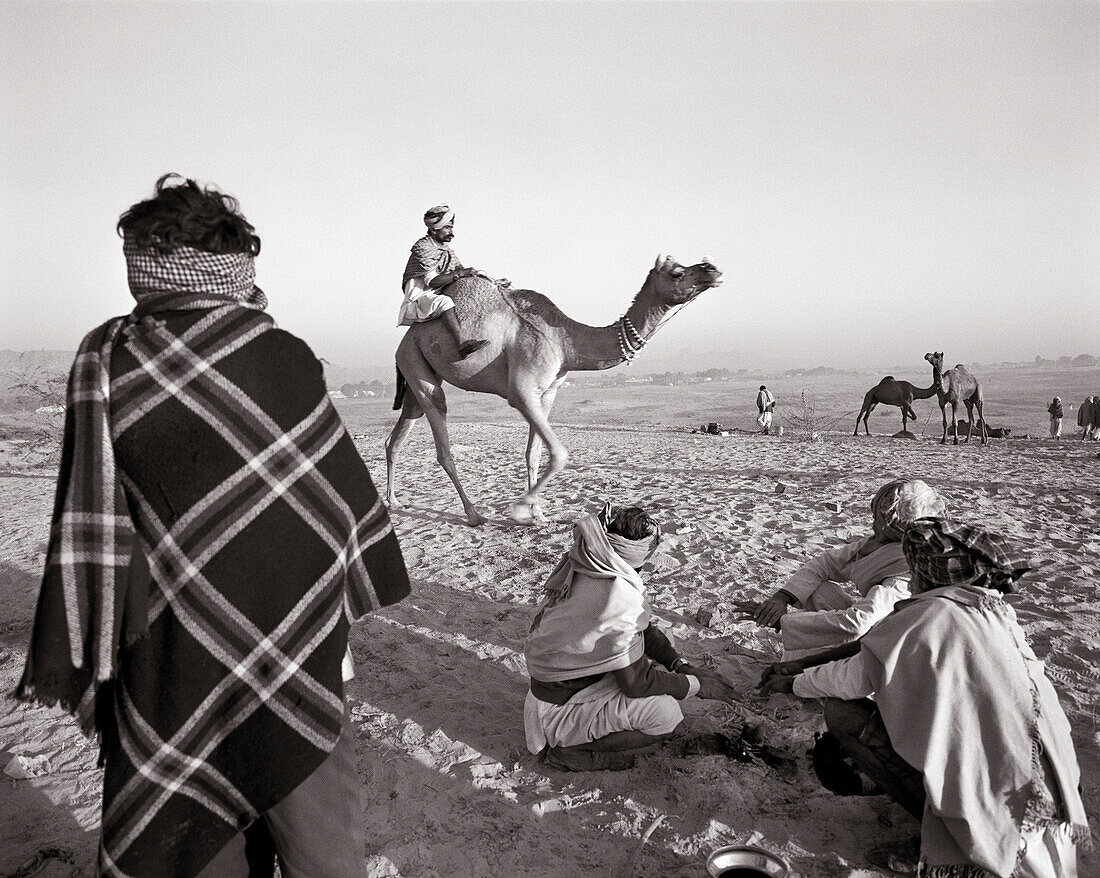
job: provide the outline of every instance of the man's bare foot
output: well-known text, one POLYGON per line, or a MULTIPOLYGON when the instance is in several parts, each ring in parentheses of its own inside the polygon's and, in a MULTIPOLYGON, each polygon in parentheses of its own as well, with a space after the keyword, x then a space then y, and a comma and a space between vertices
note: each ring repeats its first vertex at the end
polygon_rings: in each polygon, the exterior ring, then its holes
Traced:
POLYGON ((478 339, 476 340, 470 340, 459 344, 458 349, 460 359, 464 359, 489 344, 489 340, 485 339, 478 339))

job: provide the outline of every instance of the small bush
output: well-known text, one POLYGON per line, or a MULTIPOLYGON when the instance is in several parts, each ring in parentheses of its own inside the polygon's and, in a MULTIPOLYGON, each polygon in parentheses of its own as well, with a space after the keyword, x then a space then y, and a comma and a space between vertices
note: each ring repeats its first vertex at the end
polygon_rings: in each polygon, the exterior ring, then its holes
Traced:
POLYGON ((784 412, 784 421, 786 429, 794 438, 806 441, 819 441, 825 433, 836 431, 842 423, 854 415, 854 411, 837 414, 823 412, 812 389, 803 388, 797 401, 784 412))

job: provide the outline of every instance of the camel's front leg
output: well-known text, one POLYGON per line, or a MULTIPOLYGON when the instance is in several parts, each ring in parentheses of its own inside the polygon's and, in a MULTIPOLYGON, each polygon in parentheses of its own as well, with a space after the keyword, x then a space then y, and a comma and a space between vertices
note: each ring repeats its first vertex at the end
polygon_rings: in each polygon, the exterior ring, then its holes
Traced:
POLYGON ((951 404, 951 426, 953 434, 953 444, 957 446, 959 444, 958 435, 957 403, 953 402, 951 404))
MULTIPOLYGON (((542 396, 530 391, 517 391, 510 394, 509 403, 521 413, 528 422, 532 433, 546 446, 549 456, 548 463, 542 474, 512 506, 512 519, 520 523, 531 523, 544 519, 539 508, 539 494, 553 476, 564 468, 568 460, 568 453, 550 426, 547 414, 549 407, 544 412, 542 396)), ((535 440, 530 439, 528 445, 528 454, 535 440)))
POLYGON ((525 457, 527 476, 527 490, 530 491, 536 485, 543 444, 542 440, 535 428, 529 425, 529 434, 526 449, 525 457))
POLYGON ((909 404, 902 406, 902 416, 903 420, 902 425, 902 432, 907 431, 907 420, 912 419, 916 424, 917 420, 915 412, 909 404))

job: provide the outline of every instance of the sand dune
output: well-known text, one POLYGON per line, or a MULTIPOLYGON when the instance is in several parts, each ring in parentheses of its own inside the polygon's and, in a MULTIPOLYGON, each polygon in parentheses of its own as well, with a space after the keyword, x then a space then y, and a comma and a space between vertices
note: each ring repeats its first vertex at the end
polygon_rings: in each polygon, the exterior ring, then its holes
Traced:
MULTIPOLYGON (((819 787, 806 754, 821 723, 818 707, 779 695, 765 701, 751 690, 762 664, 778 654, 776 636, 722 612, 732 600, 765 596, 810 554, 867 531, 869 498, 880 484, 897 475, 920 476, 941 490, 959 518, 981 520, 1011 536, 1037 560, 1011 600, 1064 702, 1083 769, 1086 805, 1095 826, 1100 818, 1100 724, 1097 711, 1100 656, 1100 464, 1095 443, 1022 441, 942 447, 928 437, 916 442, 831 434, 820 442, 742 434, 716 438, 662 427, 561 427, 572 456, 569 468, 545 495, 550 526, 525 529, 507 520, 508 504, 522 491, 524 426, 481 422, 453 425, 454 454, 469 491, 491 520, 480 529, 466 527, 450 483, 436 464, 426 429, 415 431, 404 453, 395 522, 415 586, 411 598, 355 626, 351 642, 359 673, 349 689, 358 736, 371 876, 615 876, 654 817, 664 816, 633 875, 700 877, 706 852, 721 843, 750 839, 783 855, 805 878, 879 875, 862 860, 867 848, 910 834, 916 825, 884 797, 839 799, 819 787), (771 759, 742 763, 720 755, 680 755, 667 748, 629 772, 566 775, 544 769, 526 753, 520 723, 525 686, 522 644, 543 579, 568 544, 571 522, 606 498, 651 506, 668 536, 646 579, 658 617, 686 655, 715 663, 742 687, 745 698, 731 708, 695 700, 686 703, 688 732, 757 729, 771 746, 771 759), (695 620, 700 606, 718 610, 709 628, 695 620)), ((72 863, 46 857, 41 875, 90 875, 100 791, 94 749, 59 712, 7 705, 0 719, 1 761, 45 755, 41 777, 0 779, 0 874, 7 874, 48 848, 72 853, 72 863)), ((0 686, 10 692, 22 667, 52 501, 52 473, 30 469, 0 478, 0 594, 0 686)), ((384 477, 382 419, 365 425, 352 419, 353 436, 379 483, 384 477)), ((1082 875, 1100 874, 1100 853, 1081 858, 1082 875)))

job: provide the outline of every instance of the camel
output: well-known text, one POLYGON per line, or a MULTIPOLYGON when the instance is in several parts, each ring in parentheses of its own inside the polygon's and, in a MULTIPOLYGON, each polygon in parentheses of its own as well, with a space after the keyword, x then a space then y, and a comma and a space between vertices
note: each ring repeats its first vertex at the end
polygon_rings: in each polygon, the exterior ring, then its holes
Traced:
POLYGON ((987 432, 984 417, 984 405, 981 383, 961 364, 957 364, 953 369, 942 372, 943 352, 925 353, 925 359, 933 366, 933 382, 937 389, 937 395, 943 421, 943 433, 939 444, 946 444, 946 438, 948 433, 946 408, 949 403, 952 411, 951 421, 954 437, 953 444, 958 445, 957 408, 960 402, 965 405, 968 419, 967 444, 974 432, 974 409, 977 409, 982 444, 986 443, 987 432))
POLYGON ((447 292, 455 301, 459 319, 472 337, 489 338, 491 344, 464 359, 459 359, 455 343, 445 327, 435 320, 412 325, 398 346, 396 356, 398 386, 394 407, 402 412, 385 443, 387 464, 387 503, 391 508, 400 507, 395 491, 397 454, 415 421, 425 415, 434 437, 437 459, 455 487, 470 525, 477 526, 486 521, 463 489, 449 448, 444 381, 468 391, 497 394, 520 412, 530 426, 526 454, 527 490, 512 504, 511 519, 524 524, 545 522, 538 495, 567 462, 569 454, 550 426, 549 415, 557 393, 569 371, 605 370, 632 360, 667 318, 706 290, 722 283, 721 273, 705 256, 701 263, 686 268, 668 256, 660 256, 625 314, 609 327, 589 327, 567 317, 548 298, 534 291, 507 288, 482 275, 461 279, 448 286, 447 292), (538 471, 543 445, 548 449, 548 463, 540 477, 538 471))
POLYGON ((927 388, 918 388, 906 381, 899 381, 890 376, 884 376, 878 384, 866 393, 861 410, 858 414, 853 435, 858 435, 858 427, 862 419, 865 431, 869 436, 868 417, 877 404, 885 404, 900 407, 902 415, 902 432, 906 431, 907 419, 918 420, 911 406, 914 399, 928 399, 937 393, 936 381, 927 388))

